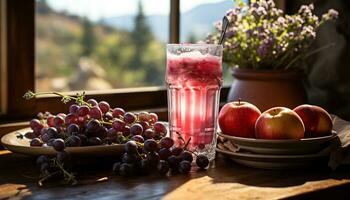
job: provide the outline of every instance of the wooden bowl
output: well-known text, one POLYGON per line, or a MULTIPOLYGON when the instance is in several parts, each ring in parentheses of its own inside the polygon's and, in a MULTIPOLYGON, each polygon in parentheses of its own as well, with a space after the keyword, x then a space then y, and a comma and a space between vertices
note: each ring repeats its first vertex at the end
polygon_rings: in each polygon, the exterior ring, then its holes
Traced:
MULTIPOLYGON (((18 137, 19 133, 23 135, 32 129, 28 128, 24 128, 7 134, 2 137, 1 140, 2 145, 7 149, 15 153, 19 153, 29 155, 35 156, 42 155, 53 156, 58 153, 51 147, 30 147, 30 139, 23 137, 22 139, 18 137)), ((122 155, 124 152, 124 144, 113 144, 111 145, 88 146, 78 147, 66 147, 65 149, 71 156, 78 157, 107 157, 114 156, 116 157, 122 155)))

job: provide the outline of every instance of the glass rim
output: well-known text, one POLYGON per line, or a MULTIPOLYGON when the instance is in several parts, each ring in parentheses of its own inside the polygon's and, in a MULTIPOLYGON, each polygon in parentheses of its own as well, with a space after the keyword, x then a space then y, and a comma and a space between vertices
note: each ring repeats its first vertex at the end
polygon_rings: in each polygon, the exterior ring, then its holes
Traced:
POLYGON ((200 46, 207 47, 223 47, 223 45, 221 44, 209 44, 205 43, 201 44, 195 43, 167 43, 166 46, 169 47, 187 47, 185 46, 192 47, 202 47, 200 46))

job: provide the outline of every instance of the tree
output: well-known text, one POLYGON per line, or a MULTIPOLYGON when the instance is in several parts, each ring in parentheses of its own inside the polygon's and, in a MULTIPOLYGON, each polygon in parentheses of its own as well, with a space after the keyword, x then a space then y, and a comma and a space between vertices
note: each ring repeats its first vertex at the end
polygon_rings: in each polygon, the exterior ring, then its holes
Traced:
POLYGON ((40 0, 36 2, 36 11, 41 14, 47 14, 51 12, 52 12, 52 10, 50 6, 48 5, 46 0, 40 0))
POLYGON ((147 48, 149 44, 153 39, 153 36, 149 26, 147 22, 147 20, 143 12, 143 7, 141 1, 139 1, 138 4, 138 13, 135 18, 134 28, 131 35, 135 48, 135 52, 133 60, 130 66, 133 69, 139 69, 142 64, 142 56, 144 52, 147 48))
POLYGON ((83 24, 83 33, 81 42, 82 48, 81 56, 90 56, 94 50, 94 49, 96 45, 96 38, 94 33, 93 24, 85 17, 84 16, 82 26, 83 24))
POLYGON ((187 42, 190 43, 197 43, 198 41, 197 37, 196 36, 193 32, 191 32, 188 37, 187 42))

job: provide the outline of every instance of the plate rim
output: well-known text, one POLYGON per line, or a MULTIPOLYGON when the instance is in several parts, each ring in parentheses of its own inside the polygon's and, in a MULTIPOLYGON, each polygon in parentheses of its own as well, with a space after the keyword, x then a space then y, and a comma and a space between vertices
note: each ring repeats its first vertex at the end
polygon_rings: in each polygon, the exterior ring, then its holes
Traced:
POLYGON ((257 143, 272 143, 277 144, 275 143, 282 144, 291 143, 295 143, 306 142, 304 143, 310 142, 321 141, 335 138, 337 135, 336 130, 335 132, 333 129, 332 134, 326 136, 309 138, 295 139, 264 139, 248 138, 233 136, 228 135, 224 134, 221 132, 217 132, 218 135, 227 139, 232 140, 244 142, 257 143))
MULTIPOLYGON (((14 131, 12 131, 6 134, 1 137, 1 143, 7 150, 9 145, 9 147, 18 147, 32 149, 41 149, 39 148, 46 149, 52 149, 54 148, 50 146, 44 147, 35 147, 20 145, 15 145, 11 143, 8 143, 9 138, 8 140, 7 138, 11 135, 15 134, 21 131, 25 131, 30 129, 30 127, 26 127, 26 128, 19 129, 14 131)), ((66 148, 68 151, 73 149, 76 150, 82 150, 91 149, 92 147, 98 149, 102 149, 107 147, 120 146, 124 146, 124 144, 113 144, 109 145, 103 145, 89 146, 71 147, 66 147, 66 148)), ((28 139, 29 141, 29 138, 25 138, 28 139)))
POLYGON ((314 154, 310 154, 292 155, 279 155, 263 154, 247 153, 237 152, 233 152, 221 149, 217 147, 216 146, 216 150, 217 152, 233 156, 237 156, 241 157, 252 158, 271 159, 296 159, 300 158, 300 159, 305 158, 309 158, 326 157, 330 155, 316 153, 314 154))

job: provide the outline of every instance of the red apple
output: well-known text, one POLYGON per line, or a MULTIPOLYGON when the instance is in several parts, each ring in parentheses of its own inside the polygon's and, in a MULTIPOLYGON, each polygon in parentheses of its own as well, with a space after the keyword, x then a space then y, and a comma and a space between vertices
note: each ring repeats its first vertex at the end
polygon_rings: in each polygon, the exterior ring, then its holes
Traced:
POLYGON ((304 104, 299 106, 294 109, 295 112, 299 115, 303 122, 305 127, 305 137, 320 137, 325 136, 331 134, 332 129, 333 125, 332 120, 328 112, 322 108, 318 106, 304 104))
POLYGON ((260 110, 254 105, 246 102, 240 101, 234 101, 224 105, 219 114, 218 119, 219 124, 220 128, 223 133, 228 135, 241 137, 254 138, 255 136, 254 129, 256 120, 261 114, 260 110))
POLYGON ((263 139, 300 139, 304 138, 304 134, 305 130, 303 123, 300 117, 292 110, 288 108, 282 107, 275 107, 266 111, 260 115, 256 122, 255 128, 255 132, 256 138, 263 139))

